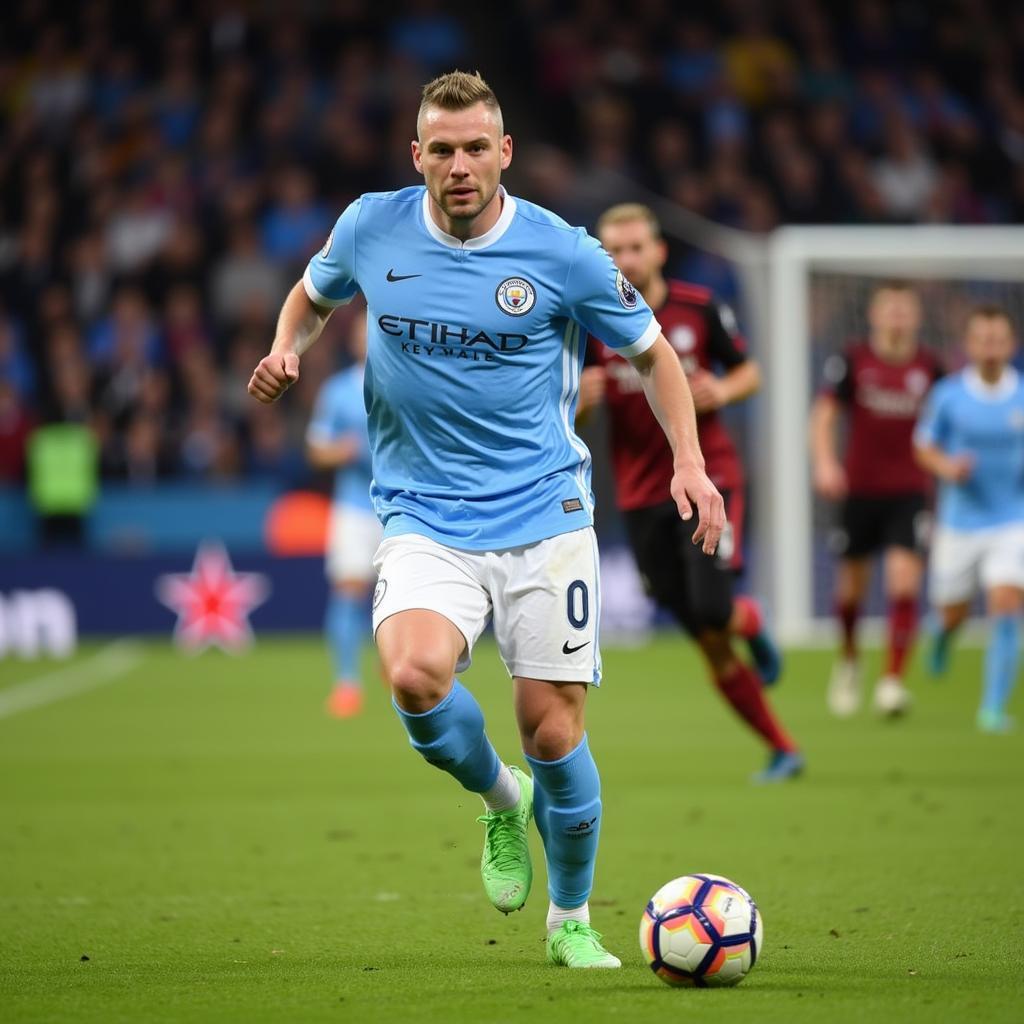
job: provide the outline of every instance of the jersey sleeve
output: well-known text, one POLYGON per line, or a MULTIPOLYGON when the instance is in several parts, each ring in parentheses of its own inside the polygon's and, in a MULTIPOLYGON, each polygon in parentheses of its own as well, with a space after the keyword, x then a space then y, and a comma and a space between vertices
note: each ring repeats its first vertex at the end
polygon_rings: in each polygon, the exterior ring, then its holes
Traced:
POLYGON ((849 404, 853 401, 854 391, 852 360, 847 352, 832 354, 826 359, 823 370, 823 377, 820 393, 833 398, 844 404, 849 404))
POLYGON ((333 308, 346 304, 357 294, 355 248, 355 231, 362 201, 356 200, 342 213, 329 235, 323 248, 309 261, 303 276, 304 288, 310 300, 319 307, 333 308))
POLYGON ((566 314, 620 355, 630 358, 640 355, 652 345, 661 331, 660 325, 642 297, 616 268, 610 256, 593 237, 581 232, 577 238, 575 253, 565 286, 564 303, 566 314))
POLYGON ((727 370, 732 369, 749 360, 745 340, 739 330, 735 315, 727 304, 715 301, 708 304, 706 308, 706 317, 708 333, 708 353, 711 360, 727 370))
POLYGON ((949 389, 941 384, 933 389, 926 400, 914 431, 914 444, 920 446, 935 446, 941 448, 946 447, 949 435, 949 426, 946 397, 949 389))

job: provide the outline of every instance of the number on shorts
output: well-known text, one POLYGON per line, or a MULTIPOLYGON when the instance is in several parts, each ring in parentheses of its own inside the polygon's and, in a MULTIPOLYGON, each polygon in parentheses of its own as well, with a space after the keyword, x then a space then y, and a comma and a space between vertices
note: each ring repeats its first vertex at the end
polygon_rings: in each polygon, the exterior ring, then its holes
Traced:
POLYGON ((585 582, 581 580, 575 580, 567 587, 567 615, 569 623, 577 630, 581 630, 586 626, 589 619, 589 595, 588 588, 585 582))

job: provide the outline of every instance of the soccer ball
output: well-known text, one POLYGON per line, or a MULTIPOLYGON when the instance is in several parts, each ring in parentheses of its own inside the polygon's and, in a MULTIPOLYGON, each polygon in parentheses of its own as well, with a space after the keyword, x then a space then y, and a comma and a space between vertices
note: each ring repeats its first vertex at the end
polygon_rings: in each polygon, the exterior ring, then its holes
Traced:
POLYGON ((738 984, 754 966, 763 946, 763 924, 755 902, 746 891, 726 878, 710 874, 692 874, 673 879, 657 891, 648 903, 640 923, 639 937, 641 949, 652 969, 663 981, 674 986, 729 986, 738 984))

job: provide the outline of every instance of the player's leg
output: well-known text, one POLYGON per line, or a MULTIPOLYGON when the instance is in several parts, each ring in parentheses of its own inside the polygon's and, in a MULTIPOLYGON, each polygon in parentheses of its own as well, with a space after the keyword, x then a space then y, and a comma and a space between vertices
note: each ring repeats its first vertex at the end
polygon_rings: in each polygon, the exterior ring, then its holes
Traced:
MULTIPOLYGON (((768 628, 764 612, 759 601, 751 595, 734 594, 728 628, 730 633, 743 639, 765 685, 775 685, 782 672, 782 654, 768 628)), ((729 524, 721 539, 717 554, 718 564, 727 564, 732 572, 734 583, 743 570, 743 533, 745 522, 745 495, 742 488, 724 490, 723 495, 729 524)))
POLYGON ((866 555, 841 557, 837 564, 835 587, 835 614, 841 630, 841 647, 830 677, 827 694, 828 705, 833 714, 843 718, 853 714, 861 707, 861 686, 857 640, 857 627, 871 576, 871 561, 866 555))
POLYGON ((383 542, 376 558, 379 570, 374 609, 375 635, 385 678, 391 687, 394 707, 408 734, 410 743, 428 762, 452 775, 465 789, 480 794, 485 804, 485 838, 481 869, 486 893, 496 908, 506 913, 521 908, 528 894, 532 876, 526 834, 532 810, 532 786, 524 774, 502 763, 485 733, 483 713, 474 697, 455 677, 456 670, 464 670, 470 663, 472 647, 486 623, 490 603, 474 567, 474 559, 421 537, 399 537, 383 542))
POLYGON ((940 527, 935 532, 930 554, 929 602, 934 611, 930 628, 931 638, 927 661, 931 674, 937 676, 947 672, 953 638, 970 613, 971 603, 978 587, 980 570, 985 550, 985 538, 979 534, 972 534, 940 527))
POLYGON ((380 542, 380 526, 375 516, 361 509, 340 506, 335 508, 332 516, 327 557, 327 572, 331 588, 325 620, 325 629, 331 654, 335 681, 327 703, 328 713, 345 719, 359 713, 363 703, 363 689, 359 666, 362 649, 371 639, 370 608, 369 596, 374 576, 373 556, 380 542))
POLYGON ((619 967, 620 961, 601 947, 600 935, 590 927, 588 902, 592 886, 601 824, 600 777, 585 733, 584 708, 588 685, 600 682, 598 558, 593 530, 587 528, 501 554, 495 561, 492 579, 495 636, 514 683, 515 710, 524 751, 533 774, 535 818, 543 841, 548 875, 549 902, 547 951, 550 962, 571 967, 619 967))
POLYGON ((888 637, 885 670, 876 687, 873 700, 875 709, 884 715, 897 716, 908 710, 911 698, 905 683, 905 666, 916 636, 920 596, 924 566, 922 557, 917 551, 903 546, 893 546, 885 551, 883 563, 887 609, 888 637))
POLYGON ((734 606, 734 574, 730 552, 726 550, 709 558, 691 540, 695 522, 684 522, 676 516, 672 526, 673 544, 683 567, 675 587, 683 593, 687 628, 695 638, 707 662, 716 687, 736 713, 768 746, 771 751, 768 768, 755 777, 758 781, 777 781, 800 774, 804 763, 796 745, 778 720, 769 703, 762 679, 756 669, 737 656, 729 629, 734 606))
POLYGON ((1005 732, 1013 727, 1012 719, 1007 715, 1006 708, 1016 682, 1019 659, 1019 626, 1024 603, 1024 527, 1012 526, 998 530, 992 537, 981 568, 982 581, 985 587, 987 612, 991 627, 985 662, 983 695, 977 718, 978 727, 985 732, 1005 732))

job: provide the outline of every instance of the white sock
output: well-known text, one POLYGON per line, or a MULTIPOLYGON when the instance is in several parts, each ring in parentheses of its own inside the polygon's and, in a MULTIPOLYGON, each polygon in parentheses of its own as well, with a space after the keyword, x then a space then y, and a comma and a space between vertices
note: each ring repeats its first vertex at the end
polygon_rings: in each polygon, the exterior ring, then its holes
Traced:
POLYGON ((580 907, 569 909, 560 908, 551 901, 549 908, 546 921, 548 933, 555 931, 565 922, 571 920, 581 921, 585 924, 590 925, 589 903, 585 903, 580 907))
POLYGON ((502 762, 496 781, 491 788, 480 794, 488 811, 502 811, 512 808, 518 803, 521 793, 519 781, 511 772, 507 765, 502 762))

